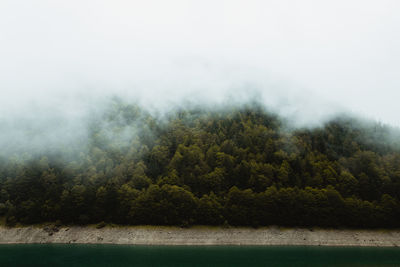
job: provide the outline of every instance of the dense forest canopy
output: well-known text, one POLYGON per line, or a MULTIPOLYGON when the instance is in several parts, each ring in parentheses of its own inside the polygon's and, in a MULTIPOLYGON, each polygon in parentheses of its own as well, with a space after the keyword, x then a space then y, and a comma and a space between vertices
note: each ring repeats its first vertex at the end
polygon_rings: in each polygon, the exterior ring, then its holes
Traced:
POLYGON ((182 108, 161 116, 152 114, 139 106, 114 99, 105 112, 88 123, 89 140, 79 140, 62 150, 47 148, 40 152, 24 151, 3 154, 0 160, 0 213, 9 225, 57 221, 64 223, 81 224, 104 222, 135 225, 139 224, 188 226, 196 224, 213 225, 258 226, 273 225, 294 226, 347 227, 367 228, 374 227, 399 227, 400 218, 400 135, 397 130, 381 124, 343 116, 335 118, 316 128, 293 129, 285 120, 255 103, 233 107, 215 108, 182 108))

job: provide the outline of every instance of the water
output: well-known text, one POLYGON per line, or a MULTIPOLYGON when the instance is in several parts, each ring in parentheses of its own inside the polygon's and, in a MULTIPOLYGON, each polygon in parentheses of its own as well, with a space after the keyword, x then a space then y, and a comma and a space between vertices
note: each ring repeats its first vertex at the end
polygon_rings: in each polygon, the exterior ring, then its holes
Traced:
POLYGON ((246 266, 400 266, 400 248, 370 248, 348 247, 294 247, 289 246, 275 247, 249 246, 244 247, 234 246, 138 246, 116 245, 55 245, 47 244, 43 245, 32 244, 28 245, 0 245, 0 266, 114 266, 246 266))

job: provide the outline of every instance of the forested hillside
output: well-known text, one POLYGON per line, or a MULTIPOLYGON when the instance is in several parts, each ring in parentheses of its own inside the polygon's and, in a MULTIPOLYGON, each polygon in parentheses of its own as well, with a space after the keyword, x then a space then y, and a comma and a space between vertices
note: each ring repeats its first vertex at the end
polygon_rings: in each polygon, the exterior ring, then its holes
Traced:
POLYGON ((292 129, 283 119, 255 104, 226 108, 191 108, 177 110, 161 116, 155 115, 138 106, 115 100, 105 112, 88 123, 88 140, 79 140, 62 150, 46 148, 41 151, 20 151, 13 153, 4 153, 0 161, 0 216, 4 216, 8 225, 18 223, 29 224, 52 221, 60 221, 67 224, 85 224, 103 222, 135 225, 139 224, 187 226, 192 225, 212 225, 259 226, 272 225, 370 228, 375 227, 400 227, 400 162, 399 135, 397 130, 377 123, 367 122, 349 117, 336 118, 317 128, 292 129))

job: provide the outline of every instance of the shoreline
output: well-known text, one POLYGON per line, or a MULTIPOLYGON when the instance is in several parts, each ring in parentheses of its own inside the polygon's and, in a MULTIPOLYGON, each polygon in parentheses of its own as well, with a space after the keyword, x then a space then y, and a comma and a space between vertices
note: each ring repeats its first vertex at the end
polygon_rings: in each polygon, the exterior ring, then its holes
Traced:
POLYGON ((231 228, 205 227, 197 226, 189 228, 185 228, 158 226, 120 226, 114 227, 108 226, 98 229, 92 226, 64 226, 60 227, 50 226, 41 227, 37 226, 11 227, 0 226, 0 244, 114 244, 137 245, 242 245, 277 246, 345 246, 396 247, 400 246, 400 230, 354 230, 293 228, 289 229, 276 227, 260 228, 256 229, 248 228, 231 228))

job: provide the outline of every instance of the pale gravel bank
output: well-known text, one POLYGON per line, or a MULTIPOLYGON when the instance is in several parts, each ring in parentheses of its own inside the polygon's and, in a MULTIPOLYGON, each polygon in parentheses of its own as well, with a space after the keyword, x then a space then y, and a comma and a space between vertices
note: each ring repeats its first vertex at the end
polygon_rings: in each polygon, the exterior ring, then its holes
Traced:
POLYGON ((275 227, 255 229, 247 228, 230 228, 226 229, 220 228, 195 227, 186 229, 171 227, 106 227, 99 229, 92 227, 60 227, 58 228, 53 226, 43 227, 32 226, 28 227, 17 227, 9 228, 0 226, 0 244, 43 243, 69 243, 92 244, 122 244, 145 245, 300 245, 323 246, 400 246, 400 230, 382 231, 358 230, 284 229, 275 227))

